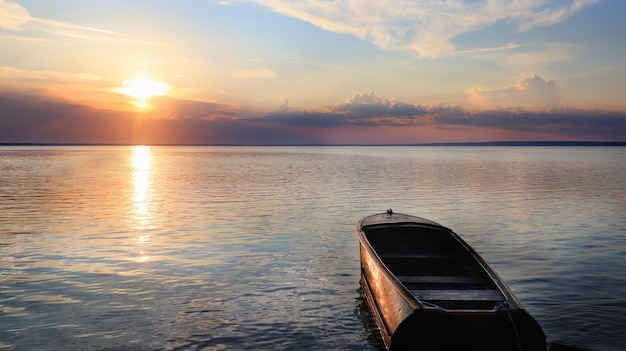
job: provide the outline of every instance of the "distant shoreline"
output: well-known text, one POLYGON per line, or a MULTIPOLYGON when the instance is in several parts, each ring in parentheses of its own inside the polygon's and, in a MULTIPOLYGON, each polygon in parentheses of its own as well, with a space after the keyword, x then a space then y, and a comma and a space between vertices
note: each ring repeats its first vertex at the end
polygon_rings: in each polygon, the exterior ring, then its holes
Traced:
POLYGON ((397 146, 458 146, 526 146, 530 147, 541 146, 545 147, 550 146, 555 146, 559 147, 568 146, 626 146, 626 141, 603 142, 599 141, 496 141, 494 142, 453 142, 431 143, 393 144, 140 144, 92 143, 6 143, 0 142, 0 146, 133 146, 138 145, 161 146, 234 146, 242 147, 253 146, 284 147, 321 146, 319 147, 330 146, 336 147, 339 146, 397 146))

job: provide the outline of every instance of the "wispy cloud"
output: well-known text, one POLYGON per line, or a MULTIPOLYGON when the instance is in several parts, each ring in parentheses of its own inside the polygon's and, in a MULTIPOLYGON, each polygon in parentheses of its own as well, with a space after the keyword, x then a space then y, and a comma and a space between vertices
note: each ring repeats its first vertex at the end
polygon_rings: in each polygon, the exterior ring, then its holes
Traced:
POLYGON ((445 1, 431 0, 400 1, 386 0, 364 0, 360 1, 340 0, 333 1, 321 0, 250 0, 279 13, 305 21, 329 31, 351 34, 387 49, 412 50, 424 57, 439 57, 453 54, 456 50, 452 40, 461 35, 503 21, 517 22, 519 31, 526 31, 535 27, 555 24, 564 21, 576 13, 597 2, 597 0, 575 0, 571 1, 545 0, 522 1, 494 0, 478 2, 473 0, 445 1))
POLYGON ((240 69, 232 72, 232 76, 236 78, 273 78, 277 76, 277 74, 275 71, 268 69, 240 69))
POLYGON ((599 0, 573 0, 570 4, 565 6, 549 7, 542 11, 527 15, 525 20, 520 23, 519 30, 521 31, 525 31, 538 26, 550 25, 562 22, 581 10, 586 7, 596 3, 599 0))
POLYGON ((0 34, 0 41, 25 42, 23 43, 43 43, 48 41, 48 39, 39 37, 33 37, 18 35, 4 35, 0 34))
POLYGON ((492 53, 509 52, 512 50, 517 49, 521 47, 521 45, 516 43, 509 43, 505 45, 498 47, 492 47, 473 49, 456 51, 456 54, 463 55, 475 55, 488 53, 492 53))
POLYGON ((61 36, 72 37, 81 39, 98 40, 110 40, 119 37, 118 33, 101 29, 83 26, 70 24, 63 22, 37 18, 31 18, 30 21, 23 26, 30 30, 61 36))
POLYGON ((544 71, 551 68, 554 64, 570 60, 574 57, 584 52, 584 48, 573 44, 562 44, 532 45, 508 45, 499 50, 473 50, 463 51, 459 53, 466 53, 477 60, 490 61, 497 65, 508 69, 514 72, 531 72, 544 71))
POLYGON ((0 27, 14 31, 19 31, 26 30, 61 36, 95 40, 109 40, 113 37, 117 37, 119 34, 114 32, 101 29, 67 23, 48 19, 33 17, 27 9, 20 4, 3 0, 0 0, 0 27))
POLYGON ((18 30, 21 26, 29 21, 31 17, 27 9, 20 5, 16 3, 10 2, 4 0, 0 0, 0 27, 11 30, 18 30))
POLYGON ((33 70, 26 70, 14 67, 6 66, 0 66, 0 79, 6 82, 7 80, 18 81, 43 82, 47 82, 60 84, 67 83, 76 83, 83 84, 106 81, 106 79, 97 75, 90 73, 69 72, 33 70))

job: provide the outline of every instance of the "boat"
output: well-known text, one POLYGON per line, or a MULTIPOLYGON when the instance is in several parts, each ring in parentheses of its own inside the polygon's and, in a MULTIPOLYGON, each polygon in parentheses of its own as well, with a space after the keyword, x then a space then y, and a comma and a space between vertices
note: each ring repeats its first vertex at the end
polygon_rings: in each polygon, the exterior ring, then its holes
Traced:
POLYGON ((518 299, 486 261, 457 234, 450 229, 430 220, 389 211, 368 216, 360 220, 357 226, 360 250, 362 290, 376 322, 386 349, 395 351, 400 350, 447 351, 458 350, 505 351, 546 351, 546 336, 538 323, 523 307, 518 299))

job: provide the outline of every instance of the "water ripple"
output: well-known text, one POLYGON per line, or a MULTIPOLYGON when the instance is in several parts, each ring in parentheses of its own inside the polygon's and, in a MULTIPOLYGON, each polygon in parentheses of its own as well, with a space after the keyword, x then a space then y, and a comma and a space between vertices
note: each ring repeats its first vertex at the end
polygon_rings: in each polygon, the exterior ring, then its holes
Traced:
POLYGON ((491 263, 545 329, 549 338, 604 351, 621 350, 626 342, 622 334, 626 313, 626 261, 626 192, 621 181, 626 173, 626 151, 622 148, 517 148, 339 147, 335 148, 151 147, 60 147, 11 150, 0 146, 0 349, 195 350, 199 349, 376 350, 382 348, 373 321, 359 290, 359 257, 355 226, 360 217, 389 208, 430 218, 455 229, 491 263))

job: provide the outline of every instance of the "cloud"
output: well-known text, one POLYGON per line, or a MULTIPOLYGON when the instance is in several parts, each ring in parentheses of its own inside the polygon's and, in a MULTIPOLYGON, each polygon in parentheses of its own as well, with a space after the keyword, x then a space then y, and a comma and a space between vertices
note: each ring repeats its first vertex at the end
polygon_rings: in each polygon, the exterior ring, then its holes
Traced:
POLYGON ((288 106, 287 100, 274 112, 267 114, 263 120, 278 124, 285 124, 302 127, 314 127, 321 128, 341 126, 417 126, 431 123, 437 111, 441 111, 445 107, 439 106, 434 108, 417 104, 413 104, 397 101, 392 98, 385 98, 373 92, 358 93, 342 102, 315 110, 302 110, 288 106))
POLYGON ((586 7, 596 3, 599 0, 574 0, 569 7, 562 7, 548 8, 529 17, 519 25, 519 31, 525 31, 538 26, 550 25, 562 22, 581 10, 586 7))
POLYGON ((11 30, 18 30, 21 26, 29 21, 31 17, 27 9, 20 5, 16 3, 10 2, 4 0, 0 0, 0 27, 11 30))
POLYGON ((326 30, 341 33, 348 33, 387 49, 402 50, 411 50, 424 57, 439 57, 453 54, 455 49, 452 39, 469 32, 503 21, 517 23, 521 32, 535 27, 554 24, 564 21, 576 13, 597 2, 597 0, 580 0, 568 1, 546 0, 526 1, 494 0, 479 2, 472 0, 446 1, 432 0, 399 1, 387 0, 363 0, 359 1, 343 0, 251 0, 278 13, 305 21, 326 30))
MULTIPOLYGON (((0 27, 13 31, 28 30, 56 35, 85 39, 98 40, 110 40, 118 35, 117 33, 101 29, 71 24, 54 20, 32 17, 28 10, 19 4, 3 0, 0 0, 0 27)), ((19 36, 14 38, 20 39, 19 36)))
POLYGON ((28 43, 43 43, 48 41, 48 39, 44 38, 30 37, 26 36, 14 35, 4 35, 0 34, 0 41, 10 41, 28 43))
POLYGON ((522 133, 541 135, 548 134, 554 135, 560 138, 606 141, 617 140, 623 140, 626 133, 626 111, 585 110, 567 107, 545 111, 532 111, 521 108, 501 109, 494 109, 475 112, 464 111, 455 115, 443 111, 433 120, 437 124, 443 126, 460 126, 494 128, 522 133))
POLYGON ((157 119, 199 119, 214 120, 220 118, 237 118, 237 108, 234 106, 217 102, 202 101, 177 98, 168 96, 162 96, 158 97, 154 97, 151 102, 155 106, 149 113, 149 117, 157 119))
MULTIPOLYGON (((623 140, 626 133, 626 111, 585 110, 561 106, 542 110, 530 109, 517 105, 513 107, 494 107, 478 111, 442 104, 435 106, 408 103, 382 97, 373 92, 357 94, 343 102, 315 110, 301 110, 291 107, 285 102, 274 112, 267 114, 263 120, 276 124, 313 128, 362 127, 434 127, 440 130, 456 129, 486 128, 523 133, 527 135, 543 135, 547 133, 573 139, 582 138, 586 140, 623 140)), ((515 86, 489 92, 498 97, 504 96, 518 102, 536 98, 543 93, 547 95, 544 100, 554 106, 558 99, 558 89, 554 81, 546 82, 538 75, 520 80, 515 86)))
POLYGON ((275 71, 268 69, 240 69, 232 72, 232 76, 236 78, 263 78, 261 79, 269 78, 273 78, 277 76, 277 74, 275 71))
POLYGON ((398 116, 416 116, 425 114, 427 112, 423 107, 397 101, 392 98, 385 98, 380 96, 374 92, 356 94, 351 98, 346 101, 334 105, 332 109, 339 113, 354 114, 358 114, 364 117, 398 116))
POLYGON ((299 126, 318 127, 326 127, 344 125, 374 126, 379 125, 410 125, 423 124, 422 120, 429 114, 429 109, 422 106, 410 104, 379 96, 374 92, 358 93, 346 100, 324 108, 318 111, 303 111, 288 106, 287 100, 274 112, 266 115, 265 120, 299 126))
POLYGON ((274 144, 359 143, 403 143, 508 140, 572 140, 625 141, 626 129, 626 111, 585 110, 567 107, 537 111, 520 107, 494 108, 479 111, 443 104, 432 106, 410 103, 384 97, 374 92, 359 93, 343 101, 316 109, 304 110, 292 107, 286 101, 274 112, 261 115, 250 115, 235 106, 213 102, 187 100, 164 96, 153 98, 154 110, 145 113, 99 108, 50 96, 0 91, 0 142, 81 143, 217 144, 274 144))
POLYGON ((7 92, 30 94, 45 96, 53 96, 57 99, 69 101, 79 104, 109 106, 114 106, 118 109, 127 109, 122 94, 112 93, 117 82, 109 78, 90 73, 78 72, 70 72, 47 70, 28 70, 7 66, 0 66, 0 93, 7 92))
POLYGON ((71 24, 52 20, 37 18, 32 18, 25 26, 29 29, 54 35, 70 37, 81 39, 107 41, 119 38, 118 33, 101 29, 71 24))
POLYGON ((476 104, 484 106, 501 106, 535 108, 540 108, 544 109, 557 108, 561 105, 561 100, 559 88, 555 81, 546 81, 541 77, 537 75, 533 75, 522 79, 512 86, 508 86, 500 89, 488 89, 480 87, 470 88, 469 93, 472 99, 476 104))
POLYGON ((45 82, 57 83, 60 84, 67 83, 86 84, 94 82, 103 81, 103 78, 94 74, 88 73, 65 72, 57 71, 28 70, 7 66, 0 66, 0 78, 5 82, 9 80, 14 81, 45 82))
POLYGON ((193 101, 168 97, 160 97, 153 99, 154 108, 150 112, 142 113, 124 110, 98 108, 52 96, 32 93, 0 92, 0 143, 86 143, 131 144, 143 143, 152 144, 281 144, 314 143, 316 141, 298 133, 293 126, 268 124, 261 120, 253 118, 246 118, 234 106, 212 102, 193 101))
POLYGON ((32 95, 10 94, 5 93, 0 95, 0 108, 3 112, 0 116, 0 141, 5 142, 103 142, 107 140, 114 142, 118 142, 124 139, 130 139, 132 132, 132 115, 118 111, 98 110, 83 105, 62 101, 54 98, 32 95))
POLYGON ((523 50, 515 50, 522 47, 509 46, 510 50, 482 50, 464 51, 459 53, 468 53, 474 58, 478 60, 492 61, 495 65, 502 66, 512 71, 525 72, 534 72, 549 69, 556 63, 570 60, 571 58, 581 54, 582 47, 572 44, 549 44, 545 45, 524 45, 523 50))

